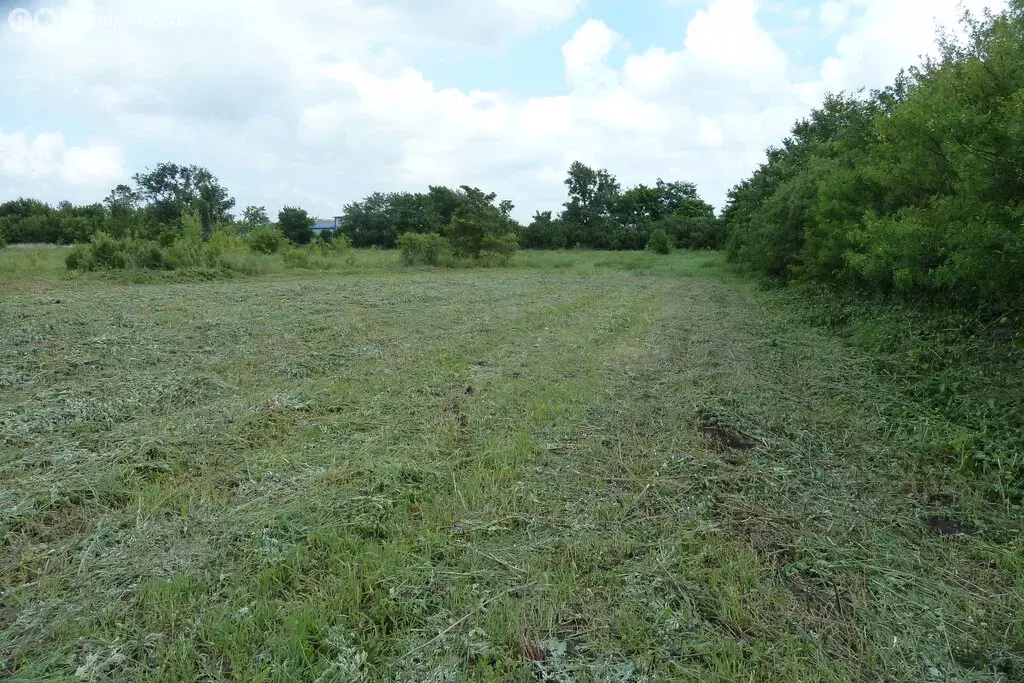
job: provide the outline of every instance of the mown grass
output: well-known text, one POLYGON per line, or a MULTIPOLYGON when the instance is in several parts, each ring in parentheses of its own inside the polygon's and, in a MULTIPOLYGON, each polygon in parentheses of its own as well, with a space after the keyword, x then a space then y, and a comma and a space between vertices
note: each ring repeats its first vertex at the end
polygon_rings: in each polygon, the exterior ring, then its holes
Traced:
POLYGON ((516 680, 571 681, 712 680, 1018 680, 1024 676, 1024 551, 1014 502, 992 498, 985 475, 943 461, 928 439, 907 439, 921 420, 954 433, 957 413, 937 413, 865 351, 808 322, 792 298, 732 277, 716 254, 521 253, 508 267, 483 270, 406 269, 392 253, 355 251, 352 261, 328 270, 273 269, 227 280, 138 284, 97 276, 60 277, 56 272, 0 277, 0 534, 0 675, 22 680, 516 680))

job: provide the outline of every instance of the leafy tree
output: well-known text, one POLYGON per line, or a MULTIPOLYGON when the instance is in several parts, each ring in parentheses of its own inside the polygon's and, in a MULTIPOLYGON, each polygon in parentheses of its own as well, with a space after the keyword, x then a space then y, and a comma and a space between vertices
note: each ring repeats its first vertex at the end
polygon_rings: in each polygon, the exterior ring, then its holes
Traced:
POLYGON ((507 200, 495 205, 496 195, 492 193, 485 193, 477 188, 462 186, 460 192, 460 203, 445 231, 456 255, 479 259, 484 256, 492 256, 500 260, 506 260, 518 249, 517 225, 510 215, 514 205, 507 200))
POLYGON ((554 219, 551 211, 537 211, 531 224, 519 230, 520 247, 527 249, 563 249, 568 245, 563 222, 559 219, 554 219))
POLYGON ((565 206, 562 218, 566 226, 567 237, 570 243, 593 248, 614 248, 615 241, 613 231, 613 211, 620 193, 620 186, 616 178, 606 170, 596 170, 576 160, 570 167, 565 183, 568 189, 569 199, 565 206))
POLYGON ((142 233, 151 232, 145 228, 146 223, 145 214, 140 211, 142 199, 138 193, 128 185, 120 184, 111 191, 103 203, 109 218, 105 231, 114 237, 121 238, 142 233))
POLYGON ((276 227, 257 227, 250 231, 245 237, 245 243, 252 251, 267 254, 273 254, 279 251, 287 243, 287 239, 281 231, 276 227))
POLYGON ((990 315, 1024 310, 1020 274, 1024 268, 1024 45, 1024 0, 1012 0, 1004 13, 965 18, 966 39, 943 38, 940 56, 901 74, 893 85, 879 92, 830 96, 791 132, 752 175, 731 190, 724 217, 728 227, 728 256, 753 270, 774 277, 839 284, 877 294, 939 302, 990 315))
POLYGON ((643 249, 647 243, 653 225, 662 218, 664 211, 663 196, 661 190, 641 184, 624 192, 617 198, 613 210, 618 235, 609 243, 616 248, 625 249, 643 249))
POLYGON ((391 210, 393 195, 375 192, 360 202, 354 202, 344 207, 340 227, 342 232, 348 236, 354 246, 361 247, 375 245, 393 249, 398 234, 391 220, 391 210))
POLYGON ((241 227, 244 234, 254 229, 269 226, 270 220, 265 207, 261 206, 250 205, 243 210, 241 222, 241 227))
POLYGON ((278 221, 278 227, 288 240, 298 245, 308 244, 314 238, 314 232, 312 228, 315 223, 314 219, 304 210, 299 208, 286 206, 279 212, 278 221))
POLYGON ((235 206, 235 201, 210 171, 197 165, 182 166, 174 163, 166 162, 157 165, 154 169, 133 175, 133 179, 137 186, 137 195, 155 221, 165 225, 179 225, 183 214, 192 211, 199 215, 205 235, 209 234, 216 223, 230 222, 231 218, 230 210, 235 206))

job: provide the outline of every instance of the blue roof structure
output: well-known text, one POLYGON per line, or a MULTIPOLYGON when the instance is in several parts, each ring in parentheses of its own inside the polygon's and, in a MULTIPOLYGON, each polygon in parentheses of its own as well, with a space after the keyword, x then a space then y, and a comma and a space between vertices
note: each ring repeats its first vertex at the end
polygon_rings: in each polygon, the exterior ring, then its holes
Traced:
POLYGON ((313 226, 313 231, 317 233, 323 232, 329 230, 337 230, 339 227, 340 217, 336 217, 330 220, 318 220, 313 226))

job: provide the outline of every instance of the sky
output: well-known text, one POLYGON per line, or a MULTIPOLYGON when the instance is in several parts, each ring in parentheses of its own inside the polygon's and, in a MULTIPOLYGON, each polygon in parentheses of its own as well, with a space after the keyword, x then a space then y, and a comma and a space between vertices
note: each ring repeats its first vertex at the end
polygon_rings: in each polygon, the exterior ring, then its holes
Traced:
POLYGON ((566 198, 563 180, 572 160, 612 171, 625 187, 662 179, 694 181, 705 198, 721 207, 728 189, 756 168, 768 146, 776 143, 828 93, 886 86, 903 69, 934 53, 938 28, 955 29, 961 12, 1003 7, 997 0, 153 0, 76 0, 42 3, 0 0, 0 202, 21 196, 86 203, 102 200, 114 186, 163 161, 205 166, 217 176, 242 206, 263 205, 273 214, 284 205, 300 206, 323 218, 374 191, 420 191, 433 184, 477 186, 516 203, 515 217, 526 222, 536 210, 558 210, 566 198))

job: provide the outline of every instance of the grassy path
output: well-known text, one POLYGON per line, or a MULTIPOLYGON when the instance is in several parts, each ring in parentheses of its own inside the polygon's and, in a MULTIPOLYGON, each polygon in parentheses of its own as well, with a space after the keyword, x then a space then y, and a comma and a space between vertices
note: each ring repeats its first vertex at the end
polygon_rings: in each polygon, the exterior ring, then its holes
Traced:
POLYGON ((504 271, 298 276, 210 283, 146 285, 42 279, 0 297, 0 534, 0 677, 102 680, 595 680, 1014 680, 1024 675, 1024 558, 1012 523, 948 471, 938 477, 907 445, 909 408, 871 373, 868 360, 794 320, 775 298, 721 272, 708 257, 679 254, 672 257, 583 255, 579 263, 545 260, 504 271), (988 522, 978 535, 943 536, 922 520, 951 510, 976 510, 988 522))

